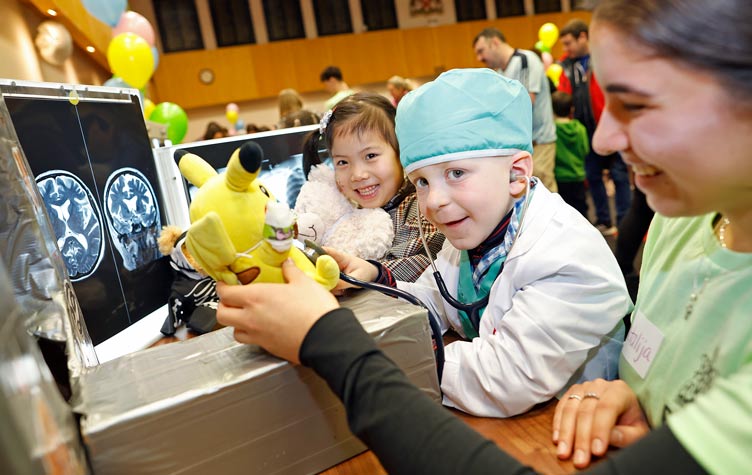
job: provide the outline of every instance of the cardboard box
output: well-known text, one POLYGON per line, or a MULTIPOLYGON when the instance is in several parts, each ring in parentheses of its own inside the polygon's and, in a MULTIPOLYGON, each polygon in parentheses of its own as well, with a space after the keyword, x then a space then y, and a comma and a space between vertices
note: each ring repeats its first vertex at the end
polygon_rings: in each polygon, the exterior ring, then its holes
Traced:
MULTIPOLYGON (((94 474, 228 474, 313 473, 324 470, 366 449, 348 430, 343 407, 324 382, 309 369, 291 365, 268 354, 258 347, 238 344, 233 338, 230 328, 182 342, 160 346, 99 365, 86 372, 80 379, 74 411, 81 414, 81 429, 94 474)), ((376 293, 364 291, 344 301, 344 305, 353 309, 365 328, 377 341, 379 345, 408 375, 411 380, 439 402, 440 394, 428 323, 425 310, 376 293)))

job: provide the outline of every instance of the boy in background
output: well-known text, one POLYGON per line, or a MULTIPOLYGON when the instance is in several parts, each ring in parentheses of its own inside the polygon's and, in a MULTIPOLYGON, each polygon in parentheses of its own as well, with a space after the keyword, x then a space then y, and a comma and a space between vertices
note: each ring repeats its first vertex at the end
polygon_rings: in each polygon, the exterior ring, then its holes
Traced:
POLYGON ((572 97, 569 93, 558 91, 552 94, 552 102, 557 136, 555 174, 559 193, 566 203, 579 211, 583 216, 587 217, 588 206, 586 201, 585 174, 585 158, 589 151, 589 143, 586 129, 582 123, 576 119, 572 118, 573 110, 573 102, 572 97))

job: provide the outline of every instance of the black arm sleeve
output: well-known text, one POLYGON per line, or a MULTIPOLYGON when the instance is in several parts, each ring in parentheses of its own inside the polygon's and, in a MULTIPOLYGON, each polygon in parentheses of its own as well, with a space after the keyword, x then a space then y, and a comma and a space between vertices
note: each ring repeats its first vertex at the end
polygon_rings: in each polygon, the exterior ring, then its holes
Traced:
MULTIPOLYGON (((341 308, 329 312, 312 327, 301 346, 300 360, 319 374, 342 401, 346 409, 350 429, 374 452, 389 474, 429 473, 434 474, 534 474, 532 469, 524 466, 454 416, 410 383, 402 371, 378 349, 375 343, 348 309, 341 308)), ((677 441, 668 427, 664 426, 635 444, 593 467, 588 473, 606 474, 649 473, 704 473, 702 469, 677 441)))
POLYGON ((410 383, 402 371, 377 348, 375 343, 348 309, 337 309, 322 317, 307 334, 300 351, 300 359, 303 364, 311 367, 328 382, 329 386, 342 401, 346 409, 350 428, 377 456, 388 473, 395 475, 421 473, 442 474, 501 473, 500 467, 507 467, 506 473, 524 473, 529 472, 513 458, 500 451, 494 443, 484 438, 410 383))

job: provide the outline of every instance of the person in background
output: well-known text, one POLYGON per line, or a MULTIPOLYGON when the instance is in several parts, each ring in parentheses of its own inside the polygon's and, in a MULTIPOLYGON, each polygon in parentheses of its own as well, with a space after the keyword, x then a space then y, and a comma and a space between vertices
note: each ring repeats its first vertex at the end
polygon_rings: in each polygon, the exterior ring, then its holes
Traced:
POLYGON ((324 86, 325 90, 332 95, 324 104, 324 109, 327 111, 331 109, 340 101, 346 97, 355 93, 343 79, 343 75, 339 67, 335 66, 328 66, 320 73, 320 81, 324 86))
POLYGON ((562 61, 563 73, 560 77, 558 90, 571 94, 573 98, 574 108, 574 118, 580 121, 586 128, 591 144, 591 150, 585 159, 585 168, 588 185, 596 212, 596 226, 604 236, 611 236, 617 233, 616 224, 620 223, 630 206, 631 198, 631 187, 626 166, 621 157, 615 153, 600 155, 592 148, 592 137, 603 110, 604 96, 592 71, 590 60, 589 34, 587 24, 581 20, 575 19, 567 23, 560 33, 559 40, 568 57, 562 61), (603 179, 603 170, 608 170, 615 187, 616 222, 612 220, 609 199, 603 179))
POLYGON ((558 91, 552 94, 552 103, 554 112, 557 135, 556 150, 556 161, 555 172, 559 193, 566 202, 577 210, 586 218, 588 209, 586 197, 584 158, 589 152, 589 141, 585 127, 576 119, 572 118, 573 107, 571 94, 558 91))
POLYGON ((552 192, 558 191, 554 173, 556 153, 556 133, 551 103, 551 95, 549 81, 540 58, 536 53, 528 50, 516 49, 507 43, 504 34, 496 28, 485 28, 474 38, 473 46, 477 59, 504 76, 519 80, 528 91, 532 104, 534 174, 552 192))
POLYGON ((299 111, 288 114, 280 123, 278 128, 286 128, 317 124, 320 120, 317 114, 307 110, 299 110, 299 111))
POLYGON ((388 91, 392 97, 392 103, 396 108, 400 101, 406 94, 410 92, 413 88, 409 81, 404 78, 400 76, 395 75, 388 79, 386 84, 388 91))
POLYGON ((417 197, 414 186, 405 177, 400 161, 400 149, 394 130, 395 110, 389 101, 380 94, 361 92, 347 97, 321 119, 320 131, 311 132, 305 142, 303 164, 305 174, 318 159, 320 147, 325 146, 331 157, 338 189, 351 201, 363 208, 382 208, 392 217, 394 233, 392 247, 380 261, 396 278, 413 283, 428 266, 430 261, 420 237, 422 228, 432 260, 442 247, 444 236, 431 224, 419 218, 417 197))
POLYGON ((291 88, 287 88, 280 91, 278 95, 279 121, 280 126, 277 128, 284 128, 280 125, 283 124, 287 116, 302 110, 303 106, 302 98, 296 90, 291 88))
POLYGON ((246 133, 250 134, 253 133, 263 132, 270 131, 270 127, 253 123, 251 123, 246 125, 246 133))
POLYGON ((229 136, 228 129, 222 126, 216 122, 212 121, 207 124, 205 132, 203 136, 203 140, 207 140, 221 138, 229 136))

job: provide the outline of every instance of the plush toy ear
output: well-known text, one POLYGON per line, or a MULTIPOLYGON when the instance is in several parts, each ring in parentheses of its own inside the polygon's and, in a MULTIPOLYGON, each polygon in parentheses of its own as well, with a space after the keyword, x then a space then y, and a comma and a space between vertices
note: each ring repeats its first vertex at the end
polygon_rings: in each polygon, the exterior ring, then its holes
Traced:
POLYGON ((233 153, 228 163, 225 179, 229 189, 233 191, 237 191, 241 192, 246 190, 250 184, 257 176, 260 169, 263 158, 263 152, 260 146, 256 142, 249 141, 244 144, 233 153))
POLYGON ((184 150, 177 150, 175 153, 175 159, 182 175, 191 183, 200 188, 209 179, 217 175, 216 170, 208 163, 200 157, 184 150))

